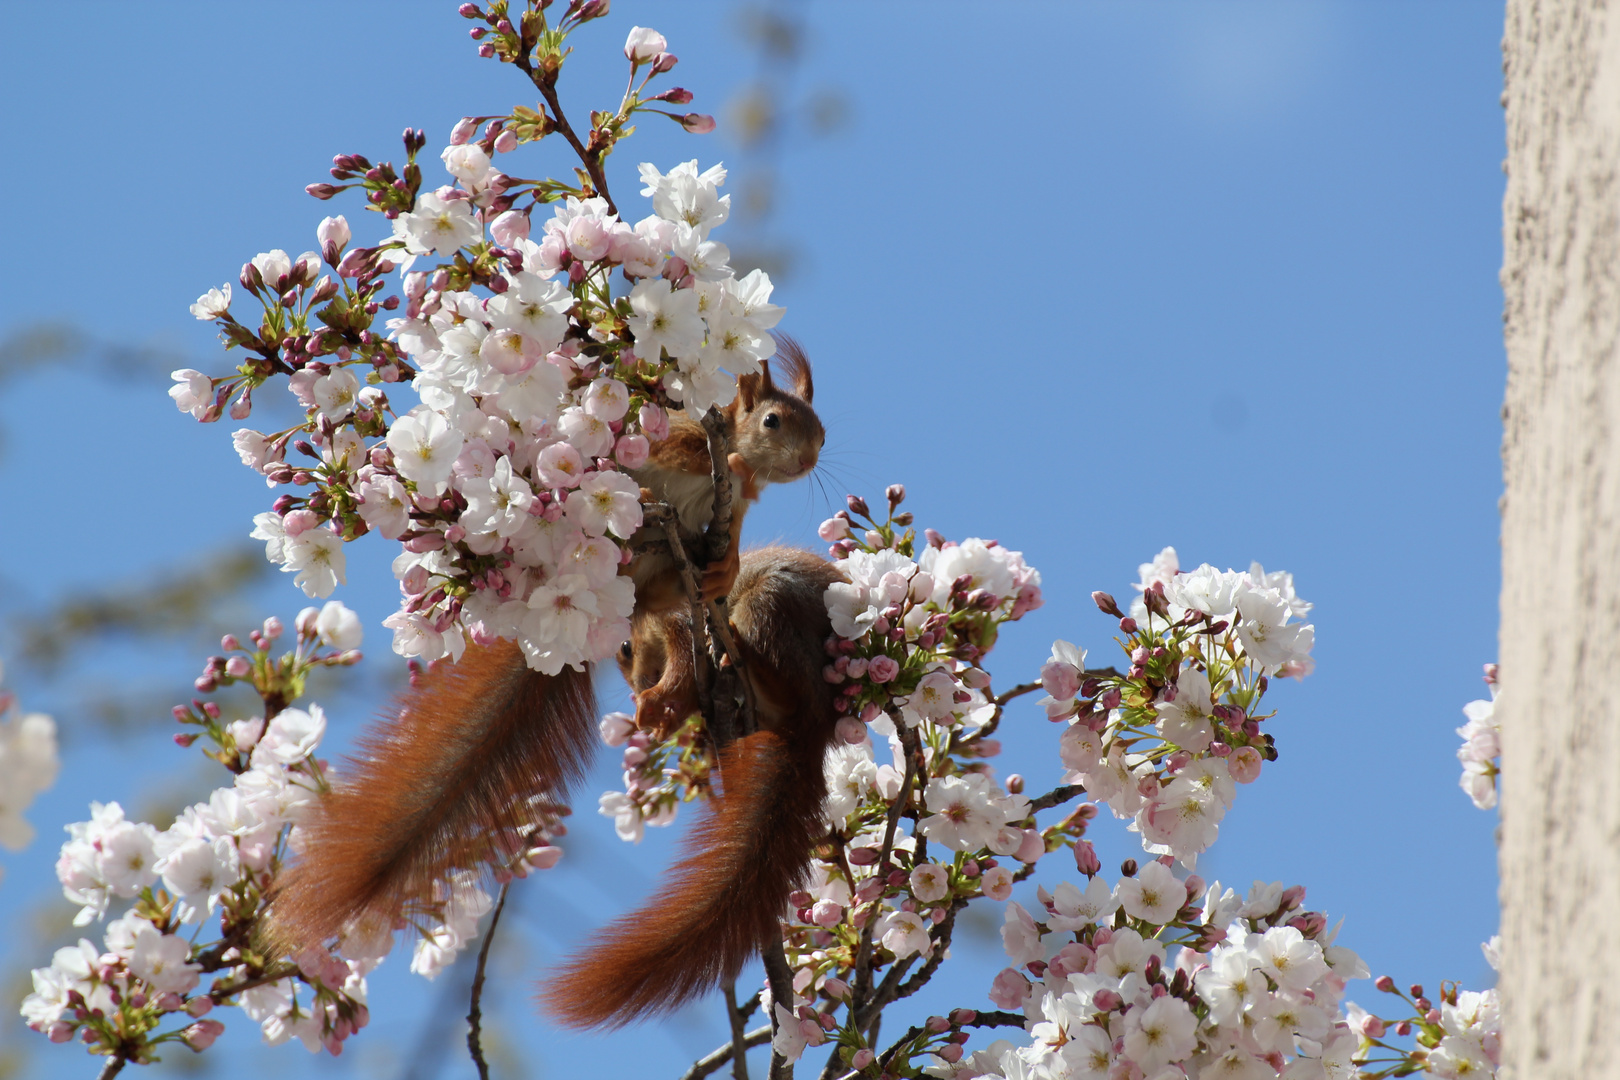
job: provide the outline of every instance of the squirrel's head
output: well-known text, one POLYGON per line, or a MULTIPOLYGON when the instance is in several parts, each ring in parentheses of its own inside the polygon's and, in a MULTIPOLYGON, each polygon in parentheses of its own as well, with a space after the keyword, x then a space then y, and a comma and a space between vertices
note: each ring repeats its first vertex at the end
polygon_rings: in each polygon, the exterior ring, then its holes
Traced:
POLYGON ((826 435, 812 404, 814 388, 810 364, 801 346, 789 336, 778 335, 778 350, 773 363, 780 369, 782 384, 774 379, 771 360, 764 363, 760 374, 739 376, 737 396, 728 408, 732 414, 737 451, 750 463, 759 482, 778 483, 799 479, 815 468, 826 435))

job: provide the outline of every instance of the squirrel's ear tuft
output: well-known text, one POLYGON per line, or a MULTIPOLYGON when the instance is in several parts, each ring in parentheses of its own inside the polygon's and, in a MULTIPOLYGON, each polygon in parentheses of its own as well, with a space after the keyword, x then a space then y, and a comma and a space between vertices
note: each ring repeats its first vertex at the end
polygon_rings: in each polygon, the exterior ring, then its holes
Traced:
POLYGON ((778 351, 775 358, 780 365, 783 376, 791 385, 795 394, 808 404, 812 402, 814 389, 810 362, 804 348, 793 338, 784 334, 777 334, 778 351))
POLYGON ((734 415, 737 410, 744 412, 752 411, 768 385, 769 369, 767 365, 765 372, 764 381, 766 385, 762 386, 762 376, 745 374, 738 377, 737 381, 738 393, 731 406, 734 415))

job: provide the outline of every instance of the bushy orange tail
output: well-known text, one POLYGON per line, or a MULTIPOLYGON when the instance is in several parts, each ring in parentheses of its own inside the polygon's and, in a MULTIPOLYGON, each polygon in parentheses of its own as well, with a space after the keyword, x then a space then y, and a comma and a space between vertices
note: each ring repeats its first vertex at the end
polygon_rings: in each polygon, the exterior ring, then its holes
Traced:
POLYGON ((324 800, 318 815, 303 826, 307 838, 301 858, 282 878, 271 908, 275 939, 292 948, 315 945, 337 934, 352 919, 391 925, 409 900, 429 898, 433 885, 454 867, 488 865, 505 833, 533 822, 535 797, 560 794, 582 776, 595 743, 596 711, 590 673, 567 668, 554 677, 530 670, 516 644, 503 641, 489 648, 470 647, 457 664, 440 664, 422 676, 402 701, 398 717, 376 724, 363 740, 358 755, 324 800))
POLYGON ((779 933, 789 894, 804 883, 812 847, 826 831, 821 812, 826 792, 823 762, 832 731, 828 726, 825 737, 799 736, 791 746, 773 731, 758 731, 732 743, 721 756, 722 795, 698 823, 686 844, 686 852, 652 902, 604 929, 540 991, 544 1009, 571 1026, 620 1025, 648 1015, 668 1012, 735 975, 763 943, 779 933))

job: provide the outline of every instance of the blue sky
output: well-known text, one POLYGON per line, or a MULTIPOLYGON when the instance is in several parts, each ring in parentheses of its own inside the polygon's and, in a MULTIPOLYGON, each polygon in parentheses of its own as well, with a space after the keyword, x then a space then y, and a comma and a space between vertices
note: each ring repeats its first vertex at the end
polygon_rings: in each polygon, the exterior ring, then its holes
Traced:
MULTIPOLYGON (((1291 570, 1315 608, 1317 674, 1277 690, 1279 762, 1241 796, 1200 872, 1244 888, 1256 878, 1308 885, 1310 906, 1347 919, 1341 939, 1399 982, 1489 979, 1477 946, 1496 929, 1494 815, 1476 812, 1456 787, 1455 728, 1495 648, 1501 390, 1499 7, 1436 3, 821 5, 803 8, 807 46, 789 86, 794 102, 834 90, 848 105, 848 124, 826 137, 792 126, 775 152, 778 210, 761 237, 796 254, 775 296, 815 362, 832 496, 906 482, 919 526, 1001 539, 1043 571, 1047 605, 1004 635, 991 667, 1007 685, 1033 674, 1056 636, 1109 656, 1111 627, 1087 599, 1094 588, 1124 594, 1139 562, 1174 544, 1184 563, 1291 570)), ((46 322, 70 324, 97 342, 175 350, 192 367, 223 371, 224 353, 185 307, 260 250, 310 248, 324 207, 301 193, 338 151, 396 158, 401 128, 426 128, 428 174, 455 118, 533 102, 516 73, 476 60, 452 2, 74 5, 71 26, 50 5, 9 6, 0 40, 0 131, 15 155, 0 181, 12 256, 0 272, 0 337, 46 322)), ((110 381, 80 365, 0 382, 0 583, 10 615, 98 585, 139 583, 244 536, 270 496, 230 451, 228 423, 203 428, 174 412, 161 377, 110 381)), ((590 804, 616 773, 606 756, 582 804, 565 868, 535 880, 505 931, 490 995, 496 1027, 535 1077, 590 1064, 604 1075, 675 1075, 724 1035, 717 1003, 616 1039, 553 1033, 530 1012, 532 981, 588 930, 643 897, 672 852, 669 833, 627 848, 590 804)), ((638 218, 634 163, 722 159, 746 172, 767 159, 727 138, 722 104, 760 71, 732 5, 616 1, 611 18, 580 34, 562 89, 573 112, 617 101, 627 27, 656 26, 682 60, 673 77, 723 122, 709 138, 648 121, 610 162, 620 204, 638 218)), ((29 921, 48 899, 57 832, 97 798, 134 805, 198 787, 207 775, 167 743, 164 723, 117 735, 62 711, 72 688, 8 664, 29 706, 57 709, 67 757, 63 777, 30 814, 41 839, 21 856, 0 852, 0 960, 8 972, 49 959, 29 921)), ((258 1046, 256 1032, 236 1021, 218 1056, 233 1074, 408 1075, 432 1015, 464 1013, 466 1003, 388 963, 373 979, 373 1024, 337 1063, 258 1046)), ((344 599, 369 621, 369 673, 334 711, 334 751, 382 707, 392 658, 378 624, 396 597, 380 540, 353 547, 344 599)), ((834 503, 803 485, 772 489, 749 518, 750 539, 808 543, 834 503)), ((84 678, 169 680, 179 701, 202 655, 116 642, 98 651, 84 678)), ((959 942, 956 981, 938 980, 920 1009, 983 1005, 1000 947, 989 923, 959 942)), ((1055 733, 1031 705, 1006 723, 1004 766, 1043 788, 1056 778, 1055 733)), ((26 1045, 25 1078, 89 1073, 91 1064, 0 1019, 0 1056, 26 1045)), ((305 600, 279 575, 244 614, 291 616, 305 600)), ((1108 866, 1129 854, 1132 838, 1108 821, 1093 829, 1108 866)), ((568 167, 550 140, 523 165, 528 176, 568 167)), ((363 239, 386 231, 352 202, 339 204, 363 239)), ((466 1074, 452 1049, 441 1075, 466 1074)))

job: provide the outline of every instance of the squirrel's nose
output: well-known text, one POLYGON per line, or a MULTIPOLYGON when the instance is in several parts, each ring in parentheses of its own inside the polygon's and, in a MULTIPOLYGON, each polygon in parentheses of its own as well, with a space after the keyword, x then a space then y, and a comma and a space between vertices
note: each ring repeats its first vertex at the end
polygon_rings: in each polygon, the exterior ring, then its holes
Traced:
POLYGON ((815 466, 817 459, 815 456, 801 456, 799 461, 800 471, 807 472, 815 466))

